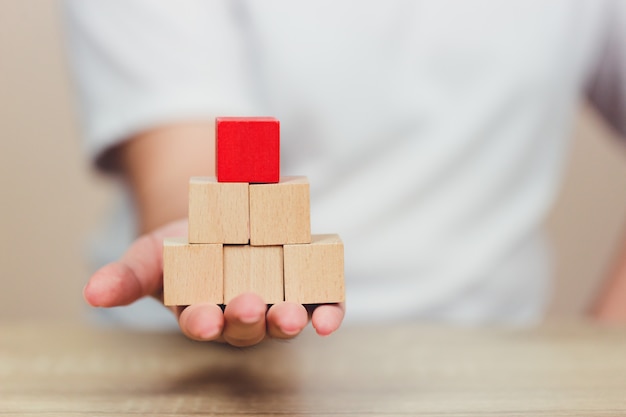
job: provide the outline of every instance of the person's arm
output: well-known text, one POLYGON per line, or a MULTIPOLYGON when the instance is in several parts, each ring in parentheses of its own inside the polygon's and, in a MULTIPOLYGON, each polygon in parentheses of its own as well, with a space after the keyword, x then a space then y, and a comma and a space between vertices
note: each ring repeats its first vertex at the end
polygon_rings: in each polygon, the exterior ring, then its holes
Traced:
MULTIPOLYGON (((626 2, 620 1, 611 2, 607 15, 607 25, 605 25, 605 40, 603 52, 591 77, 588 94, 590 100, 615 130, 626 137, 626 2)), ((614 322, 626 322, 626 239, 617 252, 616 265, 611 270, 597 297, 592 304, 591 315, 599 320, 614 322)))
POLYGON ((592 316, 602 321, 611 322, 626 322, 626 241, 622 246, 619 255, 618 262, 614 271, 602 288, 596 301, 592 308, 592 316))
MULTIPOLYGON (((162 238, 168 236, 187 235, 187 198, 189 176, 214 175, 213 139, 214 125, 208 122, 198 122, 173 125, 159 128, 137 135, 114 152, 136 200, 141 235, 121 259, 103 267, 92 276, 84 292, 86 300, 93 306, 106 307, 125 305, 145 296, 152 296, 162 301, 162 238)), ((224 311, 217 305, 208 303, 170 309, 177 315, 181 329, 190 339, 222 341, 238 346, 254 345, 267 337, 286 339, 297 336, 308 322, 308 312, 303 305, 286 302, 275 304, 269 310, 258 295, 249 293, 239 296, 227 305, 224 311)), ((312 324, 320 335, 327 335, 338 329, 344 316, 344 305, 330 304, 317 307, 311 313, 312 324)))

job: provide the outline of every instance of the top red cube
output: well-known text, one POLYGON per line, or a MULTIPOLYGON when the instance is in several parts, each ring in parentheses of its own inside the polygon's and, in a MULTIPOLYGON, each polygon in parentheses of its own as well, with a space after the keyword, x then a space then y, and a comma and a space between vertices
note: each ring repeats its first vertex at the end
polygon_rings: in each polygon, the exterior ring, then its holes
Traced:
POLYGON ((274 183, 278 183, 280 175, 280 147, 279 120, 269 117, 217 117, 216 122, 216 176, 218 182, 274 183))

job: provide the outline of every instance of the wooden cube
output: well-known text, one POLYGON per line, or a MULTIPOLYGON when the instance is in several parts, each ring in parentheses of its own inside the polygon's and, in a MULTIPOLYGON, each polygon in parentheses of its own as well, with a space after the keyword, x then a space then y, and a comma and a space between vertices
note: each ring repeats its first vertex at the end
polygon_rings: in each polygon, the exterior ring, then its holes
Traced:
POLYGON ((191 177, 189 185, 189 242, 197 243, 247 244, 249 240, 249 187, 247 183, 219 183, 215 177, 191 177))
POLYGON ((254 292, 261 296, 267 304, 274 304, 284 300, 283 287, 283 248, 279 246, 269 246, 257 247, 246 245, 224 245, 224 300, 225 304, 229 303, 233 298, 245 292, 254 292))
POLYGON ((281 177, 280 182, 276 184, 251 184, 249 192, 250 204, 250 244, 256 246, 293 244, 298 243, 311 243, 310 218, 310 189, 308 179, 301 176, 299 177, 281 177))
POLYGON ((216 175, 219 182, 275 183, 279 181, 280 171, 280 128, 278 119, 267 117, 218 117, 216 121, 216 175))
POLYGON ((187 305, 198 303, 210 303, 223 304, 223 244, 189 244, 186 238, 165 238, 163 246, 163 274, 164 304, 168 306, 187 305))
POLYGON ((345 301, 344 269, 344 250, 342 241, 338 235, 313 235, 311 244, 284 245, 284 280, 285 300, 303 304, 334 303, 345 301))

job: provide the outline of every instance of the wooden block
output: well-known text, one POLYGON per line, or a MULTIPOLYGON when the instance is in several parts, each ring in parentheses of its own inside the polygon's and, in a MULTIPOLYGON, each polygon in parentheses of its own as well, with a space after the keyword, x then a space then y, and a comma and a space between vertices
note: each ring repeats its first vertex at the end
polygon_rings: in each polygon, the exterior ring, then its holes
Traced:
POLYGON ((219 304, 223 304, 223 244, 189 244, 186 238, 165 238, 163 246, 163 266, 164 304, 168 306, 187 305, 206 302, 219 304))
POLYGON ((293 244, 298 243, 311 243, 310 218, 310 189, 308 179, 302 176, 298 177, 282 177, 278 184, 250 184, 250 244, 256 246, 293 244))
POLYGON ((216 175, 219 182, 275 183, 279 181, 280 171, 280 128, 278 119, 267 117, 218 117, 216 121, 216 175))
POLYGON ((269 246, 257 247, 246 245, 224 245, 224 300, 226 304, 239 294, 246 292, 254 292, 261 296, 267 304, 274 304, 284 300, 283 289, 283 248, 279 246, 269 246))
POLYGON ((197 243, 247 244, 249 240, 249 187, 247 183, 219 183, 215 177, 191 177, 189 185, 189 242, 197 243))
POLYGON ((289 245, 284 245, 284 278, 285 300, 303 304, 331 303, 342 302, 345 298, 344 269, 344 251, 343 244, 339 236, 330 234, 331 235, 313 235, 311 244, 289 245))

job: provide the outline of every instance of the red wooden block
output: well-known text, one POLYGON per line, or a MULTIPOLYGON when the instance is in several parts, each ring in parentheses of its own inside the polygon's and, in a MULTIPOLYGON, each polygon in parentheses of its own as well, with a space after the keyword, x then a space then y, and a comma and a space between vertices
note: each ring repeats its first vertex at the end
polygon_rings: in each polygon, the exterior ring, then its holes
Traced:
POLYGON ((272 183, 278 183, 280 175, 280 151, 279 120, 269 117, 218 117, 216 121, 216 175, 218 182, 272 183))

